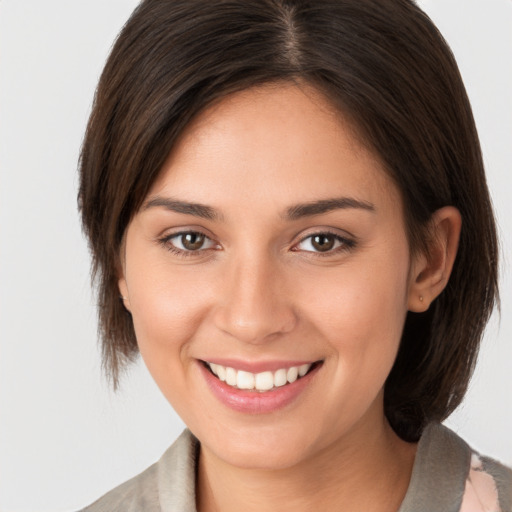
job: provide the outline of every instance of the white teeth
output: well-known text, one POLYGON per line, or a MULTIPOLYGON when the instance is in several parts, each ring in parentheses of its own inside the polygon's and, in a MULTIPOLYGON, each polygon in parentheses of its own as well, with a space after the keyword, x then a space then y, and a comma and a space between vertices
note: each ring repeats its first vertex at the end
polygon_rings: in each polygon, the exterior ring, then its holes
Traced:
POLYGON ((226 383, 232 386, 236 386, 237 382, 237 371, 232 368, 226 368, 226 383))
POLYGON ((237 373, 237 387, 240 389, 254 389, 254 385, 255 381, 254 374, 240 370, 237 373))
POLYGON ((257 374, 241 370, 237 370, 231 367, 225 367, 221 365, 212 363, 207 363, 211 370, 221 381, 225 381, 228 385, 245 390, 267 391, 273 388, 283 386, 289 383, 294 383, 297 379, 306 375, 312 366, 312 364, 304 364, 298 367, 297 366, 279 369, 275 372, 267 371, 261 372, 257 374))
POLYGON ((308 372, 311 366, 310 364, 304 364, 299 367, 298 372, 299 376, 302 377, 308 372))
POLYGON ((226 381, 226 368, 222 366, 218 365, 216 365, 217 367, 217 371, 214 371, 221 381, 226 381))
POLYGON ((285 385, 287 382, 287 370, 285 369, 280 369, 275 372, 274 377, 274 384, 277 388, 278 387, 285 385))
POLYGON ((288 382, 292 383, 296 381, 298 377, 298 368, 296 367, 292 367, 288 369, 287 374, 287 378, 288 382))
POLYGON ((255 388, 259 391, 266 391, 271 389, 274 385, 274 375, 269 371, 256 374, 255 383, 255 388))

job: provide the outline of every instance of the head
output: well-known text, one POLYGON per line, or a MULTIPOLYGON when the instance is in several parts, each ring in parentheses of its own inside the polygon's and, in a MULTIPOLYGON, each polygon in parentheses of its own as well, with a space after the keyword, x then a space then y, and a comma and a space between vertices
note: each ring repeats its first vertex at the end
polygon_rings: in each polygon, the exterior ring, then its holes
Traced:
POLYGON ((100 80, 81 155, 79 200, 84 229, 90 241, 99 296, 100 333, 105 367, 116 385, 121 371, 139 353, 132 315, 120 298, 119 281, 123 273, 123 251, 128 227, 162 177, 175 151, 202 115, 245 92, 272 87, 298 87, 313 96, 347 126, 355 141, 379 162, 379 168, 398 193, 410 259, 423 256, 427 262, 432 253, 436 213, 449 206, 459 210, 462 221, 458 251, 448 282, 422 306, 411 306, 405 316, 399 346, 384 388, 385 414, 394 430, 405 440, 416 440, 427 422, 446 418, 462 400, 473 369, 482 332, 497 295, 497 246, 495 228, 478 141, 469 103, 453 56, 436 28, 413 2, 406 0, 333 0, 185 1, 143 0, 119 35, 100 80))

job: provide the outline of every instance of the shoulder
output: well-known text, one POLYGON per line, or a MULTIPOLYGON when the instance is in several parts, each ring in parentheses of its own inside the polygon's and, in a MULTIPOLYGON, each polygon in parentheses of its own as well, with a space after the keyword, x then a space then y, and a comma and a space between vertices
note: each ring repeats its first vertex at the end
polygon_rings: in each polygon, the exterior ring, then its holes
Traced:
POLYGON ((138 475, 115 488, 89 506, 79 512, 163 512, 176 509, 184 512, 195 511, 195 465, 198 443, 189 430, 185 430, 173 444, 164 454, 158 462, 154 464, 138 475))
POLYGON ((435 510, 448 510, 456 512, 512 512, 512 470, 494 460, 480 455, 470 447, 457 435, 445 426, 438 424, 431 424, 425 430, 420 440, 409 488, 399 512, 419 512, 435 510))

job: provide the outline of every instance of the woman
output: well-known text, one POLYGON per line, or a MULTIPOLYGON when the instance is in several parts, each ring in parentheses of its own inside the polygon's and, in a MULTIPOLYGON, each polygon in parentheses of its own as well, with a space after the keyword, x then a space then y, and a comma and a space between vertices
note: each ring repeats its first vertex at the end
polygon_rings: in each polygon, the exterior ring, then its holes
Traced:
POLYGON ((451 53, 430 20, 410 1, 148 1, 142 2, 121 32, 103 72, 83 147, 79 196, 84 228, 90 240, 100 299, 100 319, 105 363, 116 386, 120 369, 140 352, 160 389, 189 428, 155 466, 105 496, 86 510, 319 510, 511 510, 512 474, 506 467, 476 454, 457 436, 438 424, 460 404, 472 372, 482 331, 497 297, 497 240, 478 141, 467 97, 451 53))

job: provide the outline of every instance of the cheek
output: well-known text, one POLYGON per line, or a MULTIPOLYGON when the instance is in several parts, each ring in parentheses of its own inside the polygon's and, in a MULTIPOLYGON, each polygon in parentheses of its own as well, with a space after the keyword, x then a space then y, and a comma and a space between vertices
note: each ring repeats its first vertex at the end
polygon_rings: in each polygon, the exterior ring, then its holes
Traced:
POLYGON ((206 305, 211 288, 202 286, 193 280, 190 272, 170 272, 168 264, 157 263, 145 268, 143 272, 133 271, 130 278, 128 266, 127 276, 130 287, 130 300, 135 332, 140 353, 143 360, 158 387, 186 423, 190 419, 188 415, 194 408, 190 402, 191 398, 190 385, 192 368, 190 350, 208 309, 206 305))
MULTIPOLYGON (((368 266, 350 266, 322 282, 317 282, 310 300, 309 318, 315 327, 315 332, 329 347, 331 357, 326 360, 331 365, 330 384, 325 390, 324 400, 329 406, 329 421, 334 431, 346 429, 358 418, 362 418, 382 394, 382 389, 396 358, 406 313, 406 300, 407 280, 404 269, 382 261, 368 266)), ((403 263, 407 269, 407 258, 403 263)))
POLYGON ((207 308, 205 298, 211 294, 212 285, 211 281, 205 280, 198 281, 190 267, 177 271, 170 266, 164 255, 157 258, 148 257, 147 252, 138 251, 136 246, 131 246, 130 260, 126 263, 126 277, 129 284, 130 306, 138 345, 142 356, 151 371, 157 366, 178 367, 180 361, 187 357, 187 351, 189 343, 201 322, 207 308), (138 263, 143 262, 143 266, 138 263))
POLYGON ((381 386, 392 366, 399 346, 407 309, 407 297, 409 256, 406 244, 402 250, 389 254, 383 253, 377 258, 372 258, 363 262, 361 258, 337 270, 330 275, 325 275, 313 283, 302 283, 311 290, 308 302, 304 307, 305 314, 321 333, 323 339, 327 340, 338 363, 337 378, 344 380, 351 380, 356 387, 358 382, 367 382, 370 388, 373 384, 381 386))
POLYGON ((305 279, 298 295, 307 296, 308 300, 304 307, 309 309, 311 317, 316 316, 318 325, 325 327, 323 332, 334 334, 340 339, 340 343, 352 344, 359 347, 367 345, 373 338, 370 333, 381 338, 391 338, 397 340, 400 336, 407 309, 407 258, 402 258, 402 264, 395 264, 381 260, 362 265, 360 264, 349 265, 330 274, 318 276, 310 283, 305 279))

